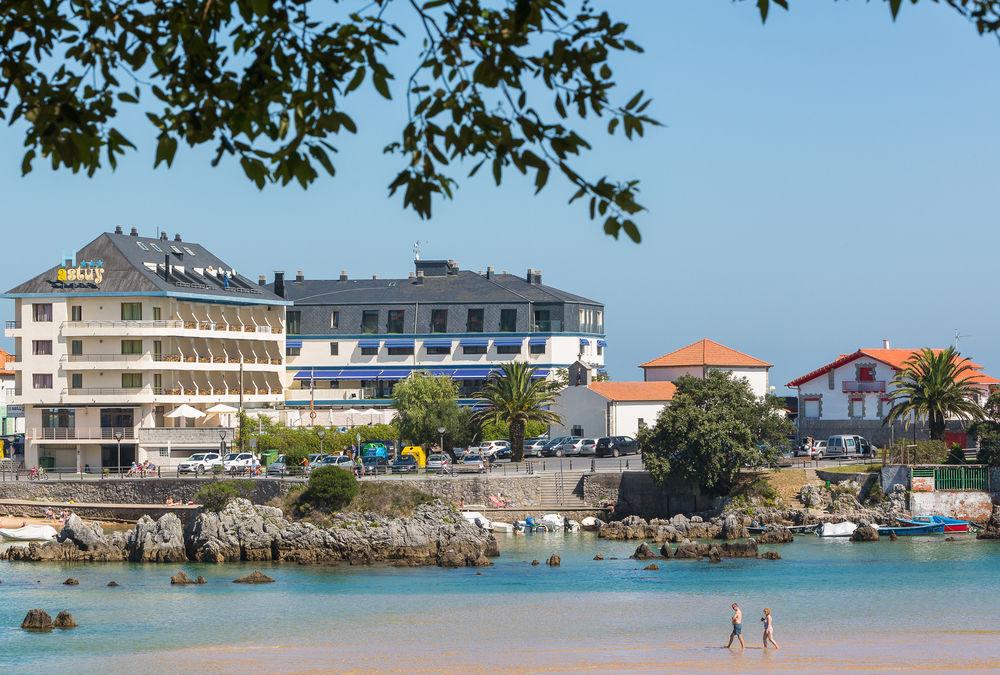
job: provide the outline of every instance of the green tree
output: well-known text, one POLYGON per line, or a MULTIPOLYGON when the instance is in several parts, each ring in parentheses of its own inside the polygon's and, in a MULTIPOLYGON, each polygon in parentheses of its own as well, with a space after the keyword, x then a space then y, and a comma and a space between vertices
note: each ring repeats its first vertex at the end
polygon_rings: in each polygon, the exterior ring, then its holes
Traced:
POLYGON ((310 505, 329 510, 339 510, 349 505, 358 494, 358 482, 353 472, 335 466, 321 466, 311 472, 303 497, 310 505))
POLYGON ((559 384, 545 378, 534 377, 535 369, 523 362, 513 362, 503 366, 501 373, 491 375, 484 389, 476 394, 475 398, 482 399, 485 406, 474 414, 480 424, 494 423, 508 426, 511 445, 511 462, 523 461, 525 432, 528 424, 532 422, 548 425, 560 422, 560 417, 549 409, 559 389, 559 384))
POLYGON ((644 463, 654 479, 661 484, 669 478, 676 478, 693 483, 709 494, 729 495, 742 468, 771 466, 794 429, 783 413, 783 403, 776 397, 757 398, 745 380, 721 371, 711 371, 705 379, 684 376, 676 381, 677 389, 670 404, 664 408, 653 427, 640 432, 639 439, 644 463))
MULTIPOLYGON (((508 440, 510 437, 510 429, 509 424, 496 421, 488 421, 482 424, 482 429, 480 435, 481 440, 485 441, 492 440, 508 440)), ((541 436, 547 433, 548 429, 548 424, 535 420, 531 420, 526 423, 524 434, 526 438, 532 438, 541 436)))
POLYGON ((394 406, 397 411, 396 423, 402 438, 421 445, 428 445, 439 440, 438 428, 445 427, 446 442, 460 436, 464 433, 462 426, 464 419, 458 401, 458 391, 454 381, 446 376, 437 377, 417 372, 400 382, 393 388, 394 406))
POLYGON ((893 379, 892 406, 885 417, 884 424, 891 424, 900 421, 908 425, 917 420, 926 421, 931 440, 943 440, 948 418, 971 421, 984 419, 984 411, 977 401, 979 390, 974 384, 977 371, 969 361, 961 356, 953 347, 942 350, 922 349, 911 356, 893 379))
POLYGON ((612 64, 614 53, 643 51, 627 34, 627 26, 590 4, 559 0, 337 0, 318 7, 305 0, 137 0, 124 4, 108 0, 38 3, 0 0, 0 18, 9 29, 0 31, 0 118, 24 128, 22 172, 29 173, 35 160, 93 175, 105 162, 113 169, 124 152, 136 147, 119 126, 124 116, 147 120, 156 139, 154 166, 171 166, 180 144, 214 148, 213 164, 235 159, 258 189, 270 183, 310 185, 322 171, 334 176, 335 139, 357 133, 370 103, 357 95, 366 88, 389 100, 395 96, 407 120, 387 141, 385 152, 399 157, 399 172, 388 184, 390 194, 401 194, 403 206, 429 219, 435 198, 451 198, 458 186, 457 171, 472 177, 485 163, 497 186, 511 169, 533 176, 536 192, 543 190, 552 171, 565 179, 572 200, 584 200, 607 234, 617 237, 621 231, 637 243, 638 181, 588 177, 575 161, 592 147, 582 134, 585 118, 607 119, 607 133, 633 139, 657 122, 645 113, 651 101, 641 92, 619 95, 612 64), (402 60, 401 73, 389 70, 402 60))

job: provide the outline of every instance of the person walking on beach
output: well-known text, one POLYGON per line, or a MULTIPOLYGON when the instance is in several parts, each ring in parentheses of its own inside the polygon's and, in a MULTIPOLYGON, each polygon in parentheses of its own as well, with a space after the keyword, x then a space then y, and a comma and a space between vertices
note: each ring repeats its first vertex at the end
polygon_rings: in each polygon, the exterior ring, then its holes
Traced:
POLYGON ((745 648, 745 643, 742 637, 742 610, 736 602, 731 605, 733 612, 731 619, 732 627, 732 631, 726 648, 728 649, 732 646, 734 639, 738 639, 741 650, 745 648))
POLYGON ((768 643, 770 643, 776 651, 780 649, 778 644, 774 641, 773 634, 773 622, 770 608, 763 608, 764 616, 760 619, 764 623, 763 644, 764 649, 768 649, 768 643))

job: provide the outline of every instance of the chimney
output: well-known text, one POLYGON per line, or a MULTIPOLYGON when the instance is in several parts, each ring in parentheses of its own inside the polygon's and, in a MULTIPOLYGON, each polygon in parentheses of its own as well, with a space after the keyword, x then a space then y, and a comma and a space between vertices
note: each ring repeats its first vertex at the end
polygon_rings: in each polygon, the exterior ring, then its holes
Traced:
POLYGON ((304 280, 304 272, 301 270, 299 270, 296 275, 295 279, 296 283, 302 283, 304 280))
POLYGON ((486 278, 488 279, 492 279, 494 275, 494 268, 491 266, 487 266, 486 271, 486 278))
POLYGON ((280 297, 285 297, 284 275, 284 271, 274 271, 274 293, 280 297))
POLYGON ((160 237, 159 237, 161 241, 168 241, 168 237, 167 232, 163 231, 160 233, 160 237))
POLYGON ((890 349, 890 341, 888 338, 884 338, 882 342, 882 348, 886 350, 890 349))
POLYGON ((123 230, 121 226, 120 225, 115 227, 115 234, 123 234, 123 230))
POLYGON ((535 285, 541 285, 541 270, 529 268, 527 271, 526 279, 528 284, 535 285))
POLYGON ((415 284, 422 285, 424 282, 424 273, 422 270, 418 270, 415 275, 414 282, 415 284))
POLYGON ((262 274, 260 274, 258 279, 258 283, 261 287, 266 285, 266 275, 262 274))
POLYGON ((164 253, 164 278, 167 282, 171 282, 171 271, 170 258, 169 253, 164 253))
POLYGON ((177 242, 182 242, 182 238, 180 234, 178 232, 176 235, 175 233, 174 241, 177 242))
POLYGON ((377 280, 378 278, 377 274, 373 274, 372 276, 372 280, 377 280))
POLYGON ((75 266, 74 263, 74 259, 72 258, 65 258, 63 262, 63 266, 68 268, 71 267, 75 266))
POLYGON ((340 272, 339 279, 341 281, 346 281, 348 280, 348 276, 347 271, 342 269, 340 272))
POLYGON ((132 227, 130 231, 130 236, 134 237, 138 237, 138 232, 136 227, 132 227))

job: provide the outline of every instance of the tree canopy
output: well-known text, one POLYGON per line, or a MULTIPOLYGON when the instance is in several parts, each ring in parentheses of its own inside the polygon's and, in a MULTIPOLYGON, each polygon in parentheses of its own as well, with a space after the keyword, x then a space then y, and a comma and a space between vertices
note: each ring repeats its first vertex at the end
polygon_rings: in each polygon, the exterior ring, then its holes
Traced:
POLYGON ((438 442, 440 434, 438 428, 445 428, 444 435, 449 442, 462 437, 466 432, 468 416, 463 414, 458 402, 458 390, 453 380, 446 376, 433 376, 421 373, 414 373, 409 377, 401 381, 393 388, 394 406, 397 411, 396 423, 403 439, 418 444, 438 442))
POLYGON ((511 461, 520 462, 523 458, 525 434, 528 424, 545 425, 560 423, 560 416, 550 410, 555 396, 562 387, 555 381, 535 376, 535 369, 525 362, 514 362, 504 365, 501 371, 492 375, 483 390, 474 396, 483 400, 483 406, 473 417, 483 425, 492 424, 507 425, 511 447, 511 461))
POLYGON ((684 376, 676 381, 677 388, 671 403, 664 408, 653 427, 640 432, 639 438, 644 464, 654 479, 661 484, 669 478, 676 478, 696 484, 707 493, 721 495, 728 494, 742 468, 771 466, 793 432, 793 427, 784 415, 782 403, 775 397, 757 398, 744 378, 734 379, 728 372, 711 371, 705 379, 684 376))

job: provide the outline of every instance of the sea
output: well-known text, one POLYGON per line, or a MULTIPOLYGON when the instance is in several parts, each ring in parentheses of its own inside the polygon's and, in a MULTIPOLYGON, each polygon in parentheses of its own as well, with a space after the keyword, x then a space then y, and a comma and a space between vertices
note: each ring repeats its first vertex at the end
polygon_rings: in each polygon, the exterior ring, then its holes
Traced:
POLYGON ((782 560, 728 559, 721 562, 661 560, 658 570, 643 570, 648 562, 628 559, 638 542, 609 542, 588 533, 540 533, 498 536, 501 554, 491 567, 454 569, 348 565, 325 567, 257 563, 219 565, 0 563, 0 673, 335 672, 459 673, 662 672, 826 672, 882 670, 991 671, 1000 668, 1000 545, 967 535, 901 538, 896 542, 859 543, 800 534, 793 543, 763 548, 779 551, 782 560), (80 627, 47 633, 23 632, 18 626, 30 608, 72 612, 80 627), (726 649, 733 601, 743 606, 746 649, 726 649), (763 607, 771 608, 779 651, 761 648, 763 607), (179 569, 208 579, 202 586, 170 586, 169 577, 179 569), (273 584, 246 586, 232 581, 257 568, 275 579, 273 584), (562 560, 556 568, 545 563, 553 553, 562 560), (80 581, 75 587, 62 584, 69 576, 80 581))

